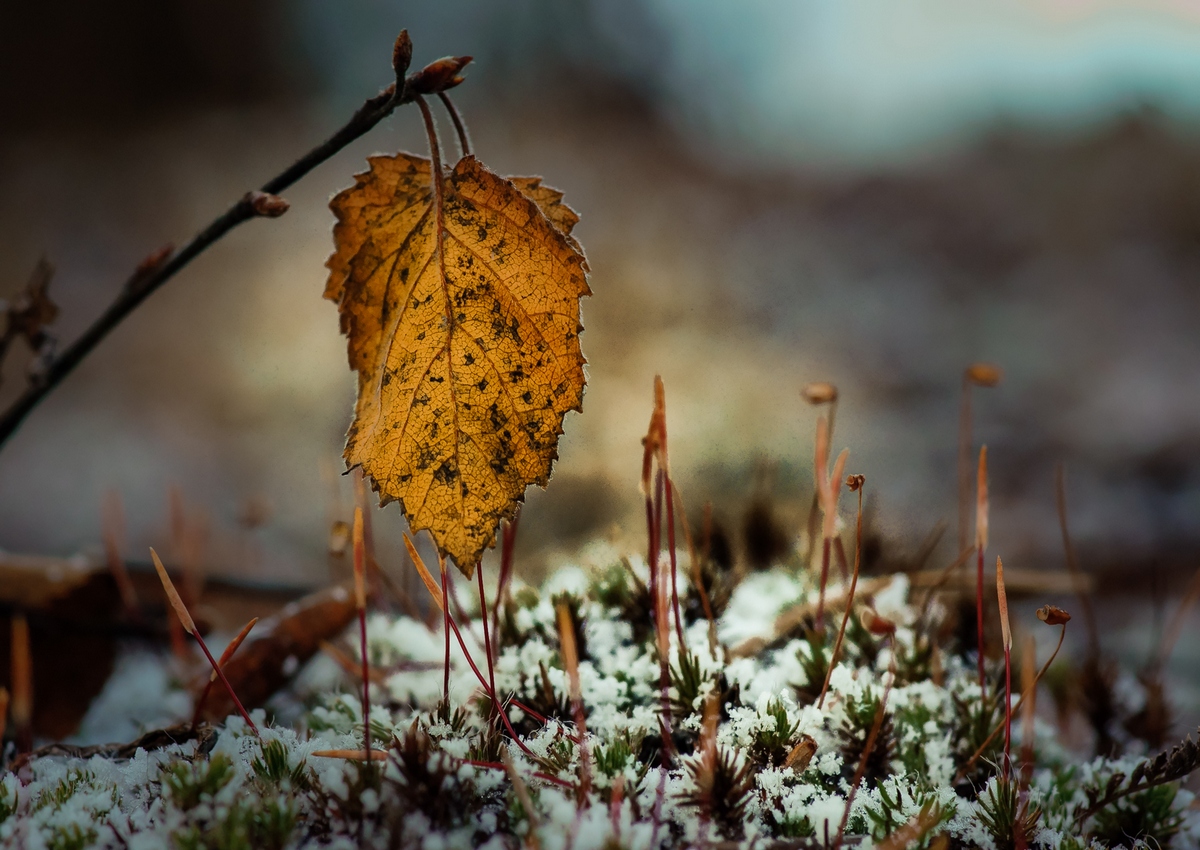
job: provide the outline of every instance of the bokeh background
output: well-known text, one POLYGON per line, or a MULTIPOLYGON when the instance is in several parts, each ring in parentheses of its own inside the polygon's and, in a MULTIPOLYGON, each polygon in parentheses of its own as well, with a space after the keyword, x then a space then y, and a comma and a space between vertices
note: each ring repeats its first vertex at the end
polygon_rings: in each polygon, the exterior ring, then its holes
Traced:
MULTIPOLYGON (((667 382, 673 468, 692 511, 707 500, 737 539, 746 505, 769 496, 781 528, 798 533, 810 496, 814 412, 798 395, 806 381, 831 380, 842 390, 835 443, 851 447, 849 470, 867 475, 872 529, 898 562, 949 523, 932 565, 945 562, 954 547, 957 410, 963 366, 984 359, 1005 368, 1002 385, 976 393, 977 438, 990 446, 994 548, 1013 566, 1061 570, 1052 469, 1066 463, 1072 522, 1084 566, 1140 601, 1111 611, 1152 623, 1200 562, 1200 12, 1185 0, 910 0, 739 0, 437 0, 432 2, 169 0, 64 1, 0 6, 0 294, 16 294, 43 253, 56 264, 57 338, 68 342, 96 316, 139 260, 166 243, 181 244, 219 212, 340 126, 358 104, 389 82, 391 43, 401 26, 411 31, 418 64, 449 53, 474 55, 468 82, 455 93, 481 157, 500 173, 543 175, 580 212, 595 296, 583 304, 590 378, 583 415, 570 414, 550 490, 530 494, 519 542, 523 568, 542 571, 596 537, 639 542, 637 477, 655 373, 667 382)), ((154 296, 58 389, 0 454, 0 549, 61 556, 98 549, 104 493, 115 489, 124 501, 130 553, 170 540, 169 493, 175 487, 192 522, 207 528, 203 558, 207 571, 293 585, 325 580, 330 521, 349 517, 350 491, 339 457, 355 391, 333 305, 320 299, 333 222, 326 203, 374 151, 424 150, 419 118, 406 108, 287 192, 291 212, 237 229, 154 296)), ((397 558, 402 522, 395 505, 374 519, 383 562, 397 558)), ((12 396, 28 367, 23 353, 5 364, 0 396, 12 396)))

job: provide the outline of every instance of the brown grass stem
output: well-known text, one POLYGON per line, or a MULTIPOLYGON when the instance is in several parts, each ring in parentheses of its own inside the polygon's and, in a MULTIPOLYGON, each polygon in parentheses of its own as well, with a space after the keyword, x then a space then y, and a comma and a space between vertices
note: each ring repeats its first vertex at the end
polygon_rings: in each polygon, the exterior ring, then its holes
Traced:
POLYGON ((823 703, 828 690, 832 672, 836 666, 853 606, 861 564, 862 540, 862 512, 864 476, 858 475, 850 478, 849 484, 853 482, 852 489, 858 493, 858 504, 856 522, 856 552, 845 609, 817 704, 818 708, 823 708, 823 703))

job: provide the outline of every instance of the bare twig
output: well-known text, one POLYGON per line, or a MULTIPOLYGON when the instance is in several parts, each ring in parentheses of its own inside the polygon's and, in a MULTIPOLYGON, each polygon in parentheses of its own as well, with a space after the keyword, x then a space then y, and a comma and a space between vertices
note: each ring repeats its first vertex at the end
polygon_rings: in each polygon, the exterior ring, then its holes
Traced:
POLYGON ((460 72, 471 57, 457 57, 440 60, 404 78, 412 42, 403 30, 396 41, 394 57, 398 80, 364 103, 338 131, 260 187, 257 192, 249 192, 220 215, 177 252, 166 248, 146 258, 126 281, 114 301, 82 334, 41 372, 33 377, 25 390, 0 417, 0 447, 14 434, 28 415, 48 396, 101 341, 153 293, 232 229, 253 218, 281 215, 277 196, 324 162, 370 130, 399 106, 407 104, 424 94, 437 94, 462 82, 460 72))

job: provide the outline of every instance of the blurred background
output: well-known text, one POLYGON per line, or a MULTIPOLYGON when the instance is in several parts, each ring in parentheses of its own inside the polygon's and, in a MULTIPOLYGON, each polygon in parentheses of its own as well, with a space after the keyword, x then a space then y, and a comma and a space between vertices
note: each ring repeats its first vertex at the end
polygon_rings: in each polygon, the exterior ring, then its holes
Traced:
MULTIPOLYGON (((529 494, 518 559, 530 573, 558 564, 595 537, 641 546, 637 476, 656 372, 666 382, 673 468, 692 514, 707 500, 736 541, 748 506, 769 498, 777 526, 795 536, 809 507, 815 411, 798 394, 807 381, 832 380, 842 391, 834 448, 851 447, 848 471, 866 474, 873 534, 894 563, 913 556, 947 523, 931 567, 954 557, 957 413, 963 367, 981 359, 1004 367, 1003 383, 975 393, 976 441, 988 443, 992 477, 992 549, 1015 567, 1062 569, 1052 470, 1064 461, 1072 524, 1083 564, 1111 591, 1144 591, 1111 615, 1154 622, 1200 561, 1200 10, 1184 0, 911 0, 741 0, 472 0, 238 3, 234 0, 63 0, 57 3, 4 3, 0 16, 0 296, 18 293, 43 253, 58 267, 50 293, 63 309, 52 331, 65 344, 94 318, 141 259, 167 242, 180 245, 228 205, 334 131, 364 99, 389 83, 392 39, 407 26, 418 65, 448 53, 474 55, 467 83, 455 92, 481 158, 502 174, 540 174, 580 212, 595 296, 583 303, 590 381, 582 415, 570 414, 550 490, 529 494)), ((55 557, 98 552, 105 492, 119 492, 127 522, 126 551, 137 554, 171 539, 170 496, 200 535, 206 572, 298 586, 325 581, 330 522, 349 517, 352 493, 339 456, 355 393, 333 304, 321 299, 333 220, 326 203, 376 151, 425 150, 419 118, 405 108, 287 192, 288 215, 246 224, 201 257, 134 314, 29 419, 0 455, 0 549, 55 557)), ((375 516, 382 562, 398 564, 401 518, 395 505, 375 516)), ((0 402, 17 391, 29 363, 23 351, 5 363, 0 402)))

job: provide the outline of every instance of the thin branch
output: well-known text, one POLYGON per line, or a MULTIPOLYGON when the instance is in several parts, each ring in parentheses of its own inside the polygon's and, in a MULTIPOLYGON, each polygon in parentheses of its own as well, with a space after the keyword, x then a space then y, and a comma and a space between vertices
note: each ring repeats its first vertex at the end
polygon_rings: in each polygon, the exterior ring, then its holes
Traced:
MULTIPOLYGON (((458 74, 471 58, 467 57, 440 60, 403 79, 403 85, 393 83, 363 104, 344 125, 325 141, 297 160, 255 192, 248 193, 215 219, 180 250, 165 249, 147 258, 126 281, 114 301, 81 335, 28 384, 25 390, 0 417, 0 448, 15 433, 28 415, 126 318, 152 294, 207 249, 240 224, 258 216, 274 217, 286 210, 286 203, 277 196, 348 145, 369 131, 398 107, 411 102, 422 94, 437 93, 462 81, 458 74)), ((411 53, 411 43, 405 30, 397 40, 397 52, 404 44, 411 53)), ((408 65, 404 63, 396 66, 401 75, 408 65)))

